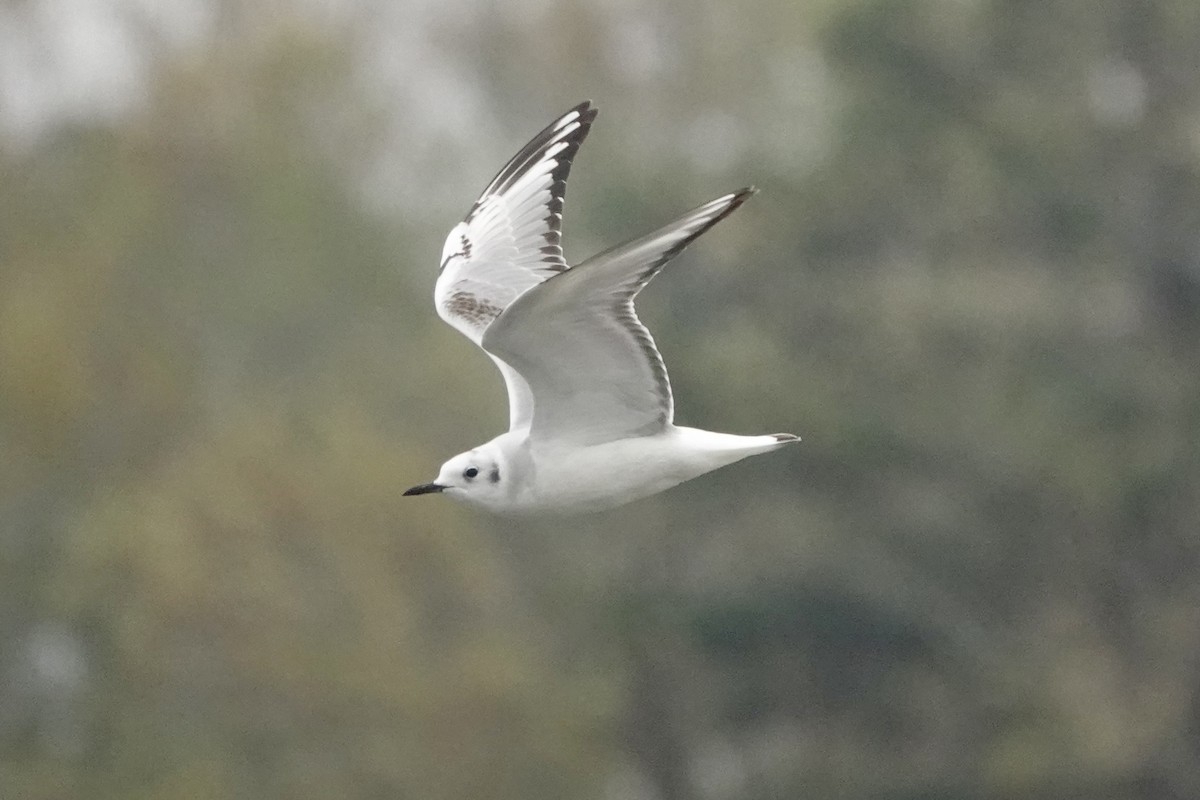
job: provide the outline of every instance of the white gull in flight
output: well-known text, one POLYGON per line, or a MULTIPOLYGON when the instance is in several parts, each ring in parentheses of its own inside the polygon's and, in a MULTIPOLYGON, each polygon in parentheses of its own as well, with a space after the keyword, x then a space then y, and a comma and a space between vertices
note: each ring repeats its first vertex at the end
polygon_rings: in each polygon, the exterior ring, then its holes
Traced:
POLYGON ((570 266, 564 262, 560 231, 567 177, 574 157, 598 112, 586 101, 557 119, 522 148, 487 186, 464 220, 452 229, 444 246, 434 299, 439 316, 482 348, 499 367, 509 392, 509 431, 446 462, 433 482, 410 488, 404 495, 440 493, 494 512, 582 512, 612 507, 656 493, 720 467, 800 440, 792 434, 742 436, 673 425, 673 399, 666 368, 651 336, 635 314, 634 298, 672 257, 743 203, 756 190, 748 188, 711 200, 656 231, 570 266))

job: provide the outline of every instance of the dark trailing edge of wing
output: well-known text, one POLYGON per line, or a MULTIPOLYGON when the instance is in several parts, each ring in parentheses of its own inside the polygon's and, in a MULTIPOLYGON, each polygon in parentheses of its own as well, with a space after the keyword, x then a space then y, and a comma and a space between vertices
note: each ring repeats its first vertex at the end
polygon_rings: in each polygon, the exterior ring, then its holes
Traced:
POLYGON ((469 222, 485 199, 494 195, 502 194, 509 189, 532 167, 544 159, 548 150, 561 141, 568 145, 554 157, 556 163, 551 175, 553 182, 550 188, 551 199, 547 204, 545 244, 541 249, 545 261, 558 271, 566 270, 561 247, 561 224, 567 180, 574 157, 588 133, 598 111, 589 101, 584 101, 559 117, 529 141, 500 171, 485 188, 464 219, 469 222), (560 129, 562 120, 572 114, 578 114, 578 127, 564 135, 560 129))
MULTIPOLYGON (((708 219, 696 230, 666 250, 656 259, 648 264, 637 282, 632 294, 636 294, 669 262, 681 253, 688 246, 698 238, 735 211, 750 197, 757 193, 757 188, 750 186, 734 192, 726 207, 722 209, 719 213, 708 219)), ((620 245, 610 249, 615 251, 621 247, 620 245)))
MULTIPOLYGON (((665 364, 649 331, 637 318, 633 303, 634 298, 658 273, 669 262, 678 255, 690 244, 742 205, 757 189, 751 186, 735 192, 720 211, 703 222, 699 227, 651 260, 624 292, 618 293, 614 298, 614 314, 630 333, 643 353, 654 376, 664 411, 658 422, 664 424, 671 422, 673 417, 673 397, 665 364)), ((588 260, 603 258, 605 254, 615 252, 638 241, 634 240, 617 246, 588 260)), ((647 236, 654 237, 657 231, 647 236)), ((582 266, 586 269, 586 261, 582 266)))

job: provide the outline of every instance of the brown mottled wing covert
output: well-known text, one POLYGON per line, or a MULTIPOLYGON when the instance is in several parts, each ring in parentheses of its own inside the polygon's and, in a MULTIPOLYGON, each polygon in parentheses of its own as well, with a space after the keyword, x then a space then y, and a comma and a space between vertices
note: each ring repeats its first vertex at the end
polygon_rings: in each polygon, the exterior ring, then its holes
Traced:
MULTIPOLYGON (((445 241, 435 293, 435 303, 439 316, 478 345, 489 325, 518 297, 541 282, 568 269, 561 248, 561 222, 567 179, 573 159, 589 130, 597 111, 586 101, 567 112, 532 139, 505 166, 486 187, 463 221, 454 227, 445 241)), ((508 385, 511 430, 529 426, 532 414, 532 400, 523 378, 491 353, 508 385)))

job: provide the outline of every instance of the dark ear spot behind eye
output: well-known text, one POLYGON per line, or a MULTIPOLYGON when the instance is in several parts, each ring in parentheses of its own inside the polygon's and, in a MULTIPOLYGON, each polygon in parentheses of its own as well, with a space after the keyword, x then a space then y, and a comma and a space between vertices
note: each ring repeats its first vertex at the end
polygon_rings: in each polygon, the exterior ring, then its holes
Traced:
POLYGON ((489 474, 489 478, 490 482, 494 484, 499 482, 500 478, 500 474, 498 466, 493 467, 489 474))

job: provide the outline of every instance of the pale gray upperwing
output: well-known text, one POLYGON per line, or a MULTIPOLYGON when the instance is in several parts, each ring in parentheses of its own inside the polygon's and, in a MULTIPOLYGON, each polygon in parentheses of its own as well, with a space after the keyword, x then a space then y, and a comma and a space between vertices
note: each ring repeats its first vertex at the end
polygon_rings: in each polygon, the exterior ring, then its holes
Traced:
POLYGON ((708 202, 653 233, 603 252, 520 294, 485 330, 480 345, 518 373, 532 393, 534 411, 529 435, 532 441, 589 444, 658 432, 673 421, 673 400, 666 368, 650 334, 636 316, 633 301, 640 290, 683 248, 742 204, 755 190, 745 189, 708 202))

